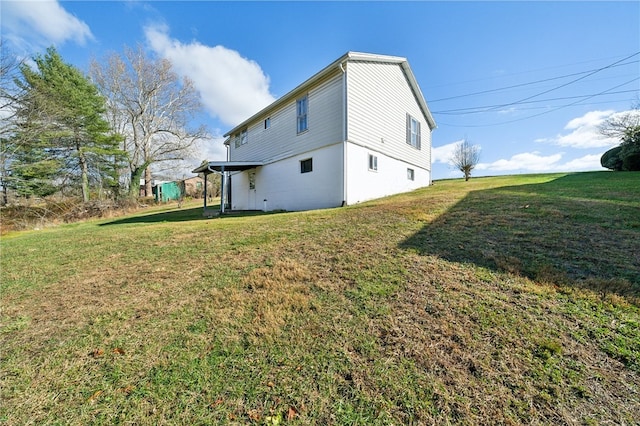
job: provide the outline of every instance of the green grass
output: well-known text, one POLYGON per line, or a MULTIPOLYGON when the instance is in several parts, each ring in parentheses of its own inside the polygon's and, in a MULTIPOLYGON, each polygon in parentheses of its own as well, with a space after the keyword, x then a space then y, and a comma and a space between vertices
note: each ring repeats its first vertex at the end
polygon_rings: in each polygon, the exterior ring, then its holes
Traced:
POLYGON ((640 416, 640 175, 636 173, 589 173, 513 176, 439 181, 429 188, 351 207, 307 212, 204 218, 196 206, 5 235, 1 241, 2 301, 0 340, 0 424, 368 424, 634 424, 640 416))

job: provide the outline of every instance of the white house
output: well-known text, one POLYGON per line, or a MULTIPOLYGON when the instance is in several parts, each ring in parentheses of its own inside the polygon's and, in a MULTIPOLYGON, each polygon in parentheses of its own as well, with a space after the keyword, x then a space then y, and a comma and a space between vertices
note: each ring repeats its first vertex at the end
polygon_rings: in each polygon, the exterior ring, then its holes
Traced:
POLYGON ((363 53, 348 52, 278 100, 238 125, 226 134, 227 161, 210 162, 196 169, 194 173, 223 173, 223 206, 235 210, 306 210, 349 205, 430 185, 431 181, 431 133, 436 125, 406 58, 363 53))

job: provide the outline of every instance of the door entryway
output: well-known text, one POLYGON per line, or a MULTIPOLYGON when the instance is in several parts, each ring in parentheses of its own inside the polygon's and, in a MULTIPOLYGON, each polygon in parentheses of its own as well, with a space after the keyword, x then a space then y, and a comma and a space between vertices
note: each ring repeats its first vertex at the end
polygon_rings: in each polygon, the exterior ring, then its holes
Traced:
POLYGON ((258 209, 256 197, 257 197, 256 192, 256 172, 257 171, 253 170, 248 171, 249 187, 249 192, 248 196, 249 200, 249 204, 248 208, 251 210, 256 210, 258 209))

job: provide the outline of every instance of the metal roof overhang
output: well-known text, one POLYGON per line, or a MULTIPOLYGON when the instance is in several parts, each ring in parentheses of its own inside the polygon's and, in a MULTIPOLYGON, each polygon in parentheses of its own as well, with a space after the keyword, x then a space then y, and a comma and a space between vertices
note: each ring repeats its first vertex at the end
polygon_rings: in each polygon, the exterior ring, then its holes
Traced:
POLYGON ((210 174, 214 172, 237 171, 241 171, 250 169, 258 167, 264 165, 260 162, 232 161, 213 161, 202 165, 192 171, 192 173, 203 173, 206 175, 210 174))

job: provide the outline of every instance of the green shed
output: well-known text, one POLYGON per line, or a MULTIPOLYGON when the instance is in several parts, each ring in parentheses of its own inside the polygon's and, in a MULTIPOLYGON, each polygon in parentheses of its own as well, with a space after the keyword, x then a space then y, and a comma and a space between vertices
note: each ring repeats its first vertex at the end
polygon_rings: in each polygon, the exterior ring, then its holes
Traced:
POLYGON ((156 202, 167 202, 173 200, 179 200, 183 195, 179 184, 174 181, 169 182, 165 182, 157 183, 154 187, 154 194, 156 202))

